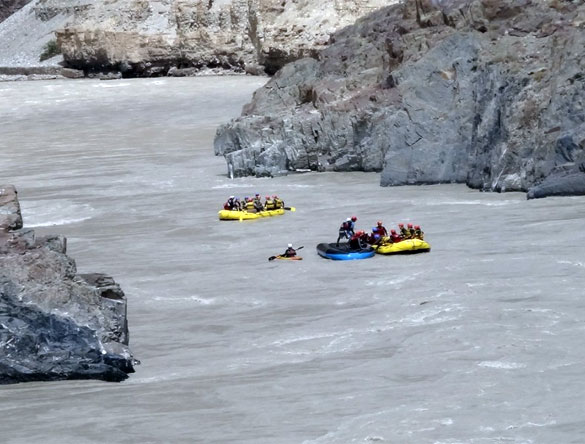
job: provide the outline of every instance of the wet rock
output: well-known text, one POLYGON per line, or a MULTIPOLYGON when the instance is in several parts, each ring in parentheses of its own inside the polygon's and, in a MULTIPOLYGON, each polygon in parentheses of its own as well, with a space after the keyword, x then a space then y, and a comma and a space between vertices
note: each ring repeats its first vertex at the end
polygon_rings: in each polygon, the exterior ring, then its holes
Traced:
MULTIPOLYGON (((126 297, 120 287, 111 277, 101 274, 78 275, 74 260, 66 255, 66 238, 55 235, 36 236, 34 230, 16 227, 22 226, 22 221, 0 229, 0 384, 33 381, 65 379, 102 379, 108 381, 122 381, 133 370, 134 360, 128 346, 129 335, 128 330, 126 297)), ((11 198, 0 201, 0 211, 5 221, 7 215, 20 214, 17 200, 11 198)), ((3 196, 17 196, 13 186, 0 186, 1 190, 11 190, 3 196)))
POLYGON ((566 172, 584 160, 585 120, 585 36, 579 26, 585 10, 583 3, 565 3, 560 10, 552 3, 479 0, 441 1, 418 0, 388 7, 360 19, 352 26, 339 31, 331 37, 332 44, 321 52, 318 60, 304 59, 285 66, 253 98, 240 117, 218 128, 214 152, 224 155, 230 171, 236 176, 292 171, 300 167, 318 171, 381 171, 381 186, 452 182, 465 183, 474 188, 497 191, 527 191, 550 176, 566 172))
POLYGON ((22 228, 23 224, 22 217, 16 189, 11 185, 0 186, 0 231, 7 231, 22 228))

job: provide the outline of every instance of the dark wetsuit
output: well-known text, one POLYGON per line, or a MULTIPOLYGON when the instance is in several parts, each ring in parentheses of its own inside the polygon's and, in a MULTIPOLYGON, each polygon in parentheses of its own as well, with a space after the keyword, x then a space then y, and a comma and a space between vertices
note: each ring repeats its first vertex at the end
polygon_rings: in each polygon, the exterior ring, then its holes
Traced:
POLYGON ((339 234, 335 245, 339 245, 339 242, 342 238, 349 239, 354 235, 354 225, 353 221, 347 221, 343 222, 339 229, 339 234))

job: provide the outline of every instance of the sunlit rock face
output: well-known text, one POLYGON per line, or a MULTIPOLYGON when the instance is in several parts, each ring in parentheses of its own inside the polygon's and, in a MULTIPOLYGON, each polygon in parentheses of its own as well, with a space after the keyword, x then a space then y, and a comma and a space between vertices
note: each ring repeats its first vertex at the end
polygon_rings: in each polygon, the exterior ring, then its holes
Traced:
POLYGON ((258 92, 239 118, 219 128, 215 142, 215 154, 224 155, 231 175, 277 175, 296 170, 337 171, 381 171, 381 185, 463 182, 474 188, 499 191, 530 191, 529 198, 553 194, 585 194, 585 110, 585 61, 585 5, 574 2, 490 1, 417 1, 386 7, 358 20, 355 24, 332 35, 330 45, 319 54, 318 60, 304 59, 284 67, 258 92))
POLYGON ((386 0, 326 0, 318 2, 307 0, 204 0, 140 1, 119 0, 92 4, 77 11, 67 25, 56 33, 67 66, 88 71, 120 71, 124 76, 189 75, 204 70, 273 74, 286 63, 304 57, 316 57, 317 52, 327 46, 331 33, 354 22, 357 18, 388 4, 386 0))

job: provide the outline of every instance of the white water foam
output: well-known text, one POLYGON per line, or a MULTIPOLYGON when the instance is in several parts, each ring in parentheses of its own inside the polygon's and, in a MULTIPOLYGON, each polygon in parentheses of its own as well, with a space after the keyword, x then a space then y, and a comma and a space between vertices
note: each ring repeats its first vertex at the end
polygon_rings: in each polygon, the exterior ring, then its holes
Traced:
POLYGON ((55 226, 77 223, 90 219, 95 216, 96 210, 88 204, 78 204, 65 200, 23 201, 21 203, 21 209, 25 227, 29 228, 55 226))
POLYGON ((478 362, 478 366, 489 368, 500 369, 506 369, 504 370, 513 369, 518 369, 527 367, 523 364, 511 362, 497 361, 483 361, 479 363, 478 362))

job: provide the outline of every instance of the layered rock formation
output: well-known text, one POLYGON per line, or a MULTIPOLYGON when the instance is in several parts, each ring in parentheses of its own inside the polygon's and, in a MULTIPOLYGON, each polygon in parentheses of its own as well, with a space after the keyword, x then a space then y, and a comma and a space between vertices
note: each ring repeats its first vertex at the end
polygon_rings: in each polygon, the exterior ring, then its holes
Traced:
POLYGON ((66 255, 66 239, 60 236, 37 236, 34 231, 23 227, 16 191, 12 186, 0 185, 0 384, 33 381, 67 379, 100 379, 108 381, 122 381, 133 371, 134 360, 128 347, 129 336, 126 313, 126 298, 119 286, 109 277, 101 274, 77 275, 75 261, 66 255))
POLYGON ((36 56, 37 65, 42 48, 53 36, 54 30, 66 67, 81 69, 87 73, 106 72, 119 72, 125 76, 190 75, 202 71, 264 73, 272 74, 286 63, 307 56, 316 56, 317 51, 326 46, 332 32, 354 22, 358 17, 398 0, 325 0, 318 2, 302 0, 113 0, 106 2, 96 2, 89 0, 33 0, 29 6, 11 17, 10 22, 0 26, 0 38, 9 44, 0 50, 0 66, 31 66, 36 56))
POLYGON ((309 0, 175 0, 157 1, 115 0, 98 4, 79 13, 67 27, 57 32, 58 41, 67 66, 88 71, 118 71, 127 76, 184 75, 205 68, 217 68, 234 72, 273 73, 287 62, 306 56, 313 56, 328 43, 329 36, 334 30, 352 23, 357 17, 389 3, 385 0, 323 0, 317 5, 309 0))
POLYGON ((501 191, 529 191, 529 198, 555 194, 585 194, 585 2, 481 0, 439 1, 418 0, 387 7, 332 35, 330 46, 321 52, 318 60, 304 59, 284 67, 258 92, 239 118, 219 128, 215 142, 216 154, 225 155, 230 175, 276 175, 300 169, 344 171, 381 171, 381 185, 461 182, 478 189, 501 191))

